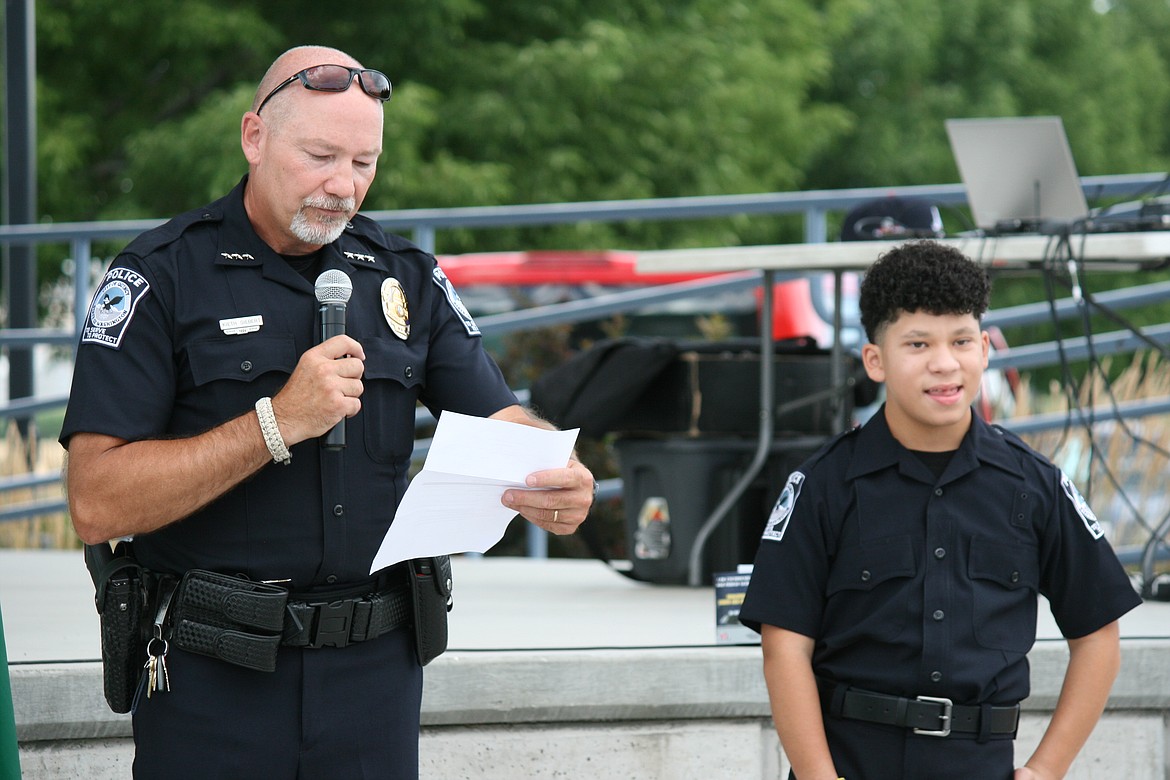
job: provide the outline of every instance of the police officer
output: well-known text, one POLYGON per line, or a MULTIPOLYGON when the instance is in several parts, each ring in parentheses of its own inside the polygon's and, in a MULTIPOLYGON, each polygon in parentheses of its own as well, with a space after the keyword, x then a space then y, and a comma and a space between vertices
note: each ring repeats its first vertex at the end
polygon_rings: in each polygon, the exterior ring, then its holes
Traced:
MULTIPOLYGON (((67 482, 73 525, 87 544, 131 535, 139 564, 157 575, 178 578, 194 570, 234 577, 232 588, 262 612, 266 586, 249 595, 238 583, 276 583, 305 609, 297 637, 284 628, 273 671, 261 672, 264 634, 220 633, 203 649, 199 595, 216 591, 218 579, 187 588, 190 653, 170 643, 134 714, 136 777, 416 778, 422 673, 409 621, 405 564, 369 576, 370 564, 406 487, 418 400, 436 413, 446 410, 547 427, 519 405, 479 339, 479 331, 433 257, 356 214, 374 177, 383 137, 383 103, 392 93, 389 79, 338 50, 303 46, 282 54, 268 70, 240 127, 249 173, 229 195, 138 237, 114 260, 95 294, 77 353, 73 390, 60 440, 68 450, 67 482), (327 270, 343 271, 351 283, 346 334, 320 341, 314 281, 327 270), (320 438, 345 420, 346 446, 326 450, 320 438)), ((508 490, 503 503, 552 534, 572 533, 586 516, 593 495, 593 475, 574 459, 564 467, 533 473, 528 486, 550 490, 508 490)))
POLYGON ((861 355, 869 377, 886 385, 886 402, 864 427, 840 435, 790 475, 766 526, 739 619, 762 633, 765 675, 777 732, 798 780, 907 780, 948 777, 1002 780, 1013 777, 1013 748, 1020 703, 1030 693, 1027 654, 1035 639, 1038 594, 1045 595, 1071 651, 1063 691, 1043 740, 1016 778, 1062 778, 1101 714, 1119 666, 1118 618, 1140 602, 1093 513, 1068 477, 1015 436, 978 418, 970 409, 988 360, 988 335, 979 328, 991 292, 986 272, 956 250, 928 241, 904 244, 881 257, 864 278, 859 304, 868 340, 861 355))

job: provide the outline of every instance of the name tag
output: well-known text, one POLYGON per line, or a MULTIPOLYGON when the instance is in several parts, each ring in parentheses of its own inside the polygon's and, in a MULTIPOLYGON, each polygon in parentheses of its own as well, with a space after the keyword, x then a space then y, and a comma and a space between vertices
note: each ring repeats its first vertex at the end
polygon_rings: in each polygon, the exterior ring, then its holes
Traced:
POLYGON ((222 331, 225 335, 238 335, 258 331, 263 323, 262 315, 253 315, 251 316, 219 320, 219 324, 222 331))

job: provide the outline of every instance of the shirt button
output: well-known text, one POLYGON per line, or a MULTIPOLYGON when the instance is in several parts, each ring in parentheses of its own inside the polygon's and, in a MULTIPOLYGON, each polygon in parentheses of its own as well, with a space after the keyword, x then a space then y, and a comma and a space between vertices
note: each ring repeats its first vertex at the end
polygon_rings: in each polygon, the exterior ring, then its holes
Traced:
POLYGON ((860 575, 860 579, 864 582, 868 582, 871 578, 871 572, 867 570, 863 570, 860 575))
POLYGON ((338 517, 342 516, 344 512, 344 507, 340 504, 333 506, 333 514, 338 517))
POLYGON ((944 610, 935 610, 932 614, 932 618, 936 621, 940 621, 944 619, 945 615, 944 610))
POLYGON ((329 584, 333 584, 337 582, 338 578, 336 575, 331 575, 326 576, 326 582, 329 584))
POLYGON ((406 366, 404 370, 404 375, 407 379, 412 378, 413 374, 413 370, 412 366, 406 366))
POLYGON ((934 556, 940 560, 946 557, 946 550, 941 547, 934 549, 934 556))
POLYGON ((944 491, 940 488, 936 488, 934 492, 935 496, 942 496, 944 491))
POLYGON ((240 365, 241 370, 246 373, 251 371, 253 367, 252 362, 248 360, 244 360, 240 365))
POLYGON ((942 673, 938 671, 932 671, 930 674, 930 680, 937 683, 941 681, 943 677, 942 673))
POLYGON ((1017 571, 1013 571, 1010 576, 1011 583, 1018 583, 1020 579, 1020 573, 1017 571))

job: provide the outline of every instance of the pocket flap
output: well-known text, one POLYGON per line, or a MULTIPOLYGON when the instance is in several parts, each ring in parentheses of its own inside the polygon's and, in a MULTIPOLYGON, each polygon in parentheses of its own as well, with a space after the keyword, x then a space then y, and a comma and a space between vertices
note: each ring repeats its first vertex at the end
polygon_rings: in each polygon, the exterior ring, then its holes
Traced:
POLYGON ((271 370, 291 374, 297 363, 297 355, 294 341, 291 336, 275 334, 250 334, 246 336, 234 336, 192 342, 187 349, 192 376, 196 385, 204 385, 213 381, 225 379, 245 382, 249 382, 271 370))
POLYGON ((385 339, 364 339, 361 344, 365 353, 364 377, 370 379, 388 379, 397 381, 405 387, 413 387, 423 382, 426 354, 425 349, 414 348, 404 342, 385 339))
POLYGON ((1008 545, 977 537, 972 540, 968 571, 971 578, 992 581, 1008 589, 1027 588, 1039 590, 1039 571, 1036 549, 1029 545, 1008 545))
POLYGON ((842 590, 871 590, 881 583, 897 578, 913 577, 917 571, 912 540, 907 535, 874 541, 865 545, 841 550, 833 567, 828 584, 829 595, 842 590))

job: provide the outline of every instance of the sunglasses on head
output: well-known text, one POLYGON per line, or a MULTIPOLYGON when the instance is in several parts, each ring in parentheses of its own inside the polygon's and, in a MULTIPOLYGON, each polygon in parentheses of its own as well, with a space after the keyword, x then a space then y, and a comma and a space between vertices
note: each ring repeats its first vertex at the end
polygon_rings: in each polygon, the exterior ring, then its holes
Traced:
POLYGON ((325 64, 307 68, 295 74, 272 89, 256 109, 257 114, 282 89, 299 80, 306 89, 327 92, 343 92, 348 90, 355 77, 365 93, 383 102, 391 98, 392 86, 387 76, 378 70, 356 68, 332 64, 325 64))

